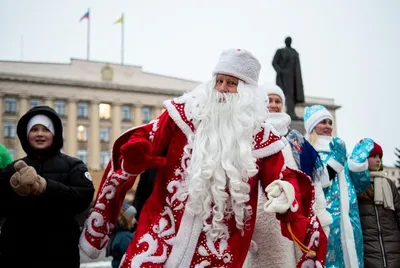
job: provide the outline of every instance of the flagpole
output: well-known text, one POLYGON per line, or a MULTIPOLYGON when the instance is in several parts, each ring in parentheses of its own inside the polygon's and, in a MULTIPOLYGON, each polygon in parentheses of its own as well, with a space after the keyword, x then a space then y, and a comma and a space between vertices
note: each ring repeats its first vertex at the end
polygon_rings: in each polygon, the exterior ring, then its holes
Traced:
POLYGON ((121 26, 121 65, 125 64, 124 63, 124 23, 125 25, 124 13, 122 13, 121 19, 122 17, 121 26))
POLYGON ((20 60, 23 61, 24 59, 24 37, 22 34, 21 38, 20 51, 20 60))
POLYGON ((87 60, 91 59, 90 58, 90 22, 91 18, 90 13, 90 9, 88 9, 89 18, 88 16, 87 21, 87 60))

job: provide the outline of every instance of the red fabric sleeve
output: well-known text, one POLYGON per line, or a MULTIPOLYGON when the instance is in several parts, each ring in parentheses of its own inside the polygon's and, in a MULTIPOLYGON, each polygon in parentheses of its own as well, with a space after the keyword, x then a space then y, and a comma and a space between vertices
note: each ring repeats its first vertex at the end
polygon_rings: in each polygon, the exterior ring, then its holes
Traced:
POLYGON ((299 202, 302 198, 300 188, 297 179, 297 174, 293 170, 286 168, 282 171, 284 167, 284 159, 283 154, 280 152, 263 159, 260 167, 261 183, 265 195, 265 188, 273 181, 279 179, 289 182, 293 186, 295 193, 295 201, 298 205, 298 209, 294 212, 289 209, 287 213, 283 214, 276 214, 277 218, 281 223, 281 230, 283 235, 291 240, 293 240, 292 236, 288 230, 287 225, 289 223, 291 224, 293 232, 300 241, 305 241, 306 236, 308 227, 309 221, 305 215, 301 202, 299 202))
POLYGON ((265 193, 265 188, 272 182, 280 178, 281 172, 284 165, 284 158, 282 153, 278 151, 278 153, 272 155, 261 160, 260 169, 260 174, 261 184, 263 189, 264 195, 265 193))
POLYGON ((119 213, 127 191, 132 187, 136 179, 136 175, 127 173, 121 168, 121 164, 122 160, 136 166, 143 165, 144 157, 136 152, 130 152, 122 154, 121 150, 124 146, 129 149, 129 144, 142 141, 151 143, 151 154, 155 156, 162 156, 166 151, 170 142, 172 134, 176 125, 169 116, 168 112, 164 112, 158 119, 146 125, 136 128, 131 129, 118 138, 113 147, 112 159, 103 175, 94 207, 90 214, 80 240, 80 247, 87 255, 93 258, 97 258, 101 251, 106 245, 114 225, 118 218, 119 213))

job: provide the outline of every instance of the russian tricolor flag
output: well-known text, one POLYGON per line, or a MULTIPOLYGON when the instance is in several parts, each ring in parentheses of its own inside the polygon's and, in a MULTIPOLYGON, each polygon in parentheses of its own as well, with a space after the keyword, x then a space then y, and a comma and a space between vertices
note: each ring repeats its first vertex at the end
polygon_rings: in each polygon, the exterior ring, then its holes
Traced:
POLYGON ((81 21, 85 19, 89 19, 90 18, 89 15, 89 11, 88 11, 81 17, 80 21, 81 21))

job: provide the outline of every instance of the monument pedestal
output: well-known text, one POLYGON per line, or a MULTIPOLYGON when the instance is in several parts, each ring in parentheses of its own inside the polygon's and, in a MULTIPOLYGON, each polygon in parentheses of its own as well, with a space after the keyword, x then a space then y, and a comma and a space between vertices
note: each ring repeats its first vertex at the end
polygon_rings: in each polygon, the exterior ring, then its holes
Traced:
POLYGON ((298 131, 303 134, 305 133, 305 131, 304 124, 302 120, 293 120, 290 125, 290 128, 293 129, 294 129, 298 131))

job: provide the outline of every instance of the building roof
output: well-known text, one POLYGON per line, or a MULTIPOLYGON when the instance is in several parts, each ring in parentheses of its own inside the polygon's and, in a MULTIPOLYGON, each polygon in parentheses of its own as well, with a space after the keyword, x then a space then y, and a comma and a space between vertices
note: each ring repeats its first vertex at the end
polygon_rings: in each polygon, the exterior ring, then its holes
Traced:
POLYGON ((75 86, 130 91, 138 91, 152 93, 161 93, 175 95, 179 95, 196 87, 200 82, 179 78, 152 73, 144 72, 141 66, 113 64, 105 62, 91 61, 75 59, 71 59, 70 63, 23 62, 17 61, 0 61, 0 79, 24 82, 75 86), (109 75, 111 69, 111 80, 104 78, 103 71, 107 69, 109 75))

